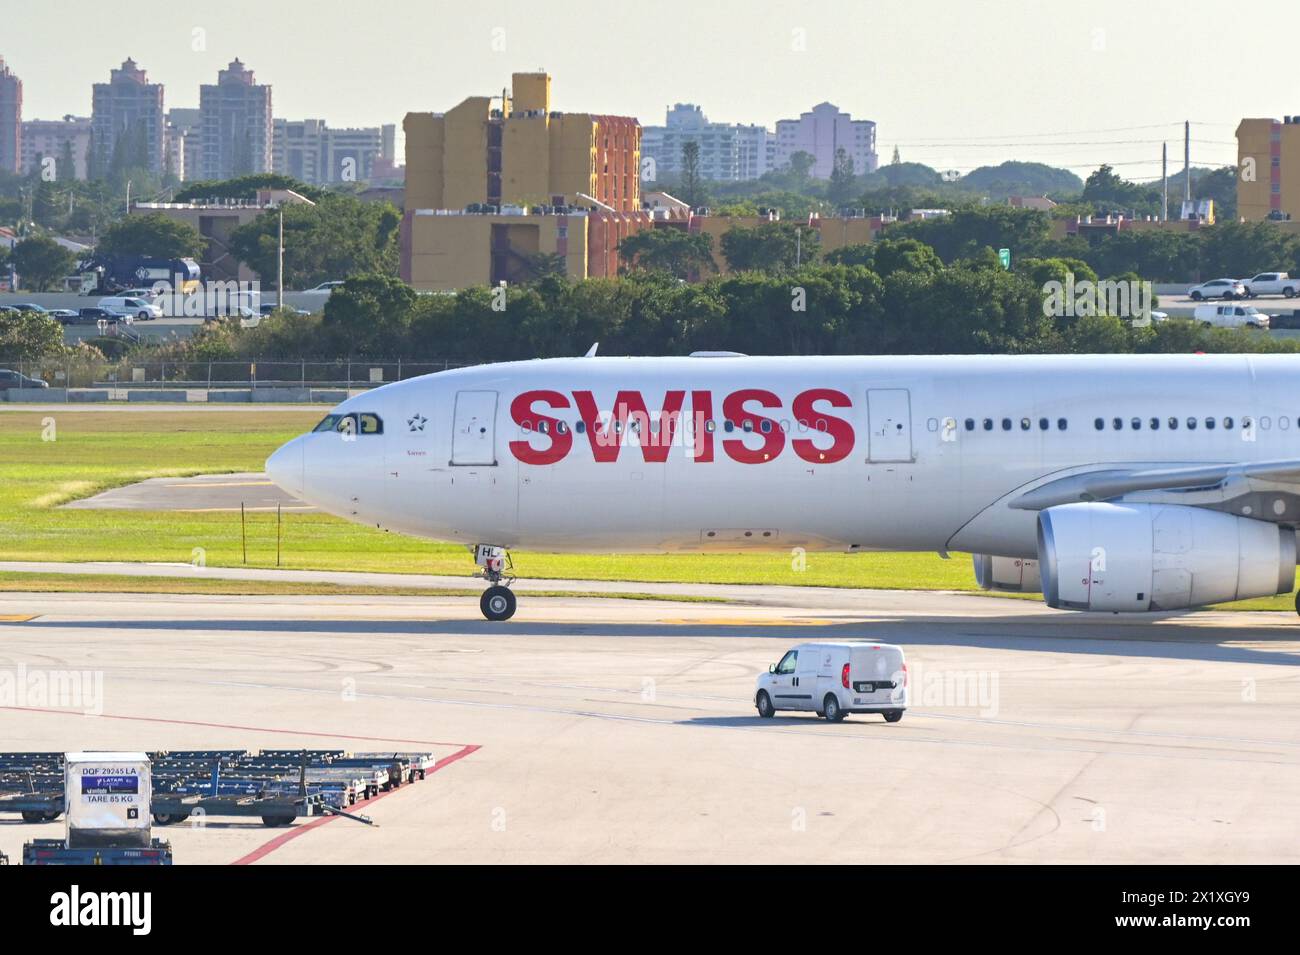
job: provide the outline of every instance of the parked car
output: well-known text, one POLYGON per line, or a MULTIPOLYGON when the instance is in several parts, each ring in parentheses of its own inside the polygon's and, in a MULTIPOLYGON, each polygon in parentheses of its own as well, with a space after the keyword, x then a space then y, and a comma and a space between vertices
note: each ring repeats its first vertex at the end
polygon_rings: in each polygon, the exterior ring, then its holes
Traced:
MULTIPOLYGON (((266 303, 262 303, 259 308, 260 315, 264 317, 270 315, 279 310, 278 306, 266 303)), ((284 310, 299 316, 307 316, 311 314, 309 311, 295 308, 286 305, 284 310)))
POLYGON ((1238 328, 1242 327, 1266 329, 1270 327, 1270 317, 1251 305, 1219 305, 1208 304, 1197 306, 1194 310, 1194 319, 1209 327, 1224 328, 1238 328))
POLYGON ((17 311, 24 312, 47 313, 47 309, 35 303, 16 303, 11 307, 17 311))
POLYGON ((334 280, 323 282, 310 289, 304 290, 307 292, 315 292, 328 293, 344 284, 344 280, 334 280))
POLYGON ((25 376, 16 371, 4 369, 0 369, 0 390, 6 390, 14 388, 48 388, 48 383, 42 380, 25 376))
POLYGON ((760 718, 770 718, 779 710, 800 710, 814 712, 832 722, 839 722, 847 713, 878 713, 891 723, 901 720, 908 703, 907 668, 902 648, 895 645, 858 642, 827 642, 797 645, 758 676, 754 700, 760 718))
POLYGON ((121 319, 115 314, 105 309, 97 307, 84 307, 78 310, 76 319, 72 324, 95 324, 102 319, 112 325, 118 324, 121 319))
POLYGON ((1188 296, 1196 301, 1213 298, 1221 298, 1227 300, 1246 297, 1246 287, 1240 280, 1225 278, 1221 278, 1199 284, 1192 287, 1188 290, 1188 296))
POLYGON ((129 324, 132 319, 147 320, 156 319, 162 317, 162 308, 156 304, 137 298, 122 296, 110 296, 99 299, 98 306, 126 320, 129 324))
POLYGON ((51 317, 54 318, 64 325, 75 324, 79 314, 77 310, 71 309, 59 308, 50 310, 46 313, 51 317))
POLYGON ((117 294, 121 297, 139 298, 151 303, 155 302, 160 296, 158 292, 152 287, 138 287, 121 291, 117 294))
POLYGON ((1281 295, 1287 298, 1295 297, 1300 288, 1300 280, 1292 279, 1287 272, 1264 272, 1244 281, 1247 297, 1255 297, 1261 295, 1281 295))

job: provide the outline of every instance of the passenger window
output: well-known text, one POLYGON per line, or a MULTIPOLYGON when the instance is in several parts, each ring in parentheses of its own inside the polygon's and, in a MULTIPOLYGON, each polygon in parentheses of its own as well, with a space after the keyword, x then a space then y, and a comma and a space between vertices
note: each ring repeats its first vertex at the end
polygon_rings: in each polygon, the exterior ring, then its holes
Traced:
POLYGON ((1029 431, 1031 428, 1031 420, 1027 417, 1023 417, 1020 422, 1020 426, 1022 431, 1029 431))
POLYGON ((728 419, 724 419, 723 429, 726 433, 730 433, 734 431, 734 423, 728 419))
POLYGON ((1094 425, 1095 429, 1099 431, 1104 430, 1105 424, 1102 418, 1099 417, 1094 419, 1094 425))
POLYGON ((1039 420, 1039 428, 1044 431, 1048 430, 1049 426, 1049 420, 1045 417, 1041 417, 1039 420))
MULTIPOLYGON (((585 422, 580 420, 575 423, 575 431, 579 434, 584 434, 586 430, 585 422)), ((712 425, 712 422, 708 422, 708 424, 712 425)))
POLYGON ((969 431, 973 431, 975 428, 975 421, 970 418, 966 418, 964 422, 965 430, 969 431))
POLYGON ((1003 431, 1010 431, 1012 428, 1012 423, 1011 419, 1007 418, 1003 418, 1001 423, 1003 431))
POLYGON ((1177 430, 1178 426, 1178 419, 1171 416, 1168 420, 1168 425, 1170 430, 1177 430))
POLYGON ((993 428, 993 421, 989 418, 984 418, 983 421, 983 430, 987 431, 991 431, 993 428))
POLYGON ((1117 431, 1122 429, 1123 425, 1122 419, 1118 417, 1112 418, 1112 428, 1117 431))
POLYGON ((1197 419, 1193 417, 1188 417, 1186 422, 1188 430, 1195 430, 1197 426, 1197 419))
POLYGON ((772 423, 770 419, 763 419, 760 426, 761 433, 770 433, 772 428, 772 423))
POLYGON ((1141 419, 1136 417, 1132 417, 1130 424, 1132 430, 1136 431, 1141 429, 1141 419))
POLYGON ((1211 430, 1215 429, 1216 425, 1216 420, 1212 417, 1207 417, 1204 422, 1205 427, 1207 430, 1211 430))
POLYGON ((1160 419, 1157 417, 1152 417, 1149 421, 1149 426, 1151 430, 1159 430, 1160 424, 1160 419))
POLYGON ((787 674, 794 673, 796 668, 797 652, 792 650, 785 655, 778 664, 775 672, 779 674, 787 674))
POLYGON ((566 422, 562 420, 556 422, 556 430, 558 434, 563 435, 568 433, 569 428, 566 422))
POLYGON ((753 422, 751 419, 746 419, 741 423, 742 427, 742 430, 747 433, 752 433, 754 429, 753 422))
POLYGON ((1223 420, 1223 425, 1224 429, 1231 430, 1234 425, 1234 419, 1231 417, 1225 417, 1223 420))
POLYGON ((363 435, 370 434, 383 434, 383 429, 382 420, 376 415, 372 413, 360 413, 360 430, 363 435))
POLYGON ((1063 418, 1057 418, 1057 427, 1059 431, 1063 431, 1067 430, 1068 424, 1067 419, 1063 418))
POLYGON ((705 428, 706 432, 711 433, 716 432, 716 422, 711 419, 705 422, 705 428))

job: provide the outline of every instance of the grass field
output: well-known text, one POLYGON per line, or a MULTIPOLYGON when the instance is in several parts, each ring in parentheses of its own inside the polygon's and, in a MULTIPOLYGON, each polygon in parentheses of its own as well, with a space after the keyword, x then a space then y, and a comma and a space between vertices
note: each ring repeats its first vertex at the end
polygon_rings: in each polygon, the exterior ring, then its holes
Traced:
MULTIPOLYGON (((250 412, 34 412, 0 411, 0 560, 192 562, 199 551, 209 566, 242 566, 240 525, 237 513, 60 509, 58 504, 151 477, 260 470, 267 455, 283 442, 313 426, 320 416, 319 410, 250 412)), ((807 554, 803 569, 795 569, 788 553, 728 555, 563 555, 512 551, 516 573, 524 577, 635 581, 808 585, 908 589, 976 590, 969 557, 959 554, 946 561, 933 554, 807 554)), ((284 513, 282 564, 283 568, 471 575, 475 568, 465 547, 413 539, 366 528, 324 514, 284 513)), ((275 567, 275 514, 256 512, 248 515, 248 567, 275 567)), ((1289 596, 1235 605, 1257 609, 1292 609, 1289 596)))

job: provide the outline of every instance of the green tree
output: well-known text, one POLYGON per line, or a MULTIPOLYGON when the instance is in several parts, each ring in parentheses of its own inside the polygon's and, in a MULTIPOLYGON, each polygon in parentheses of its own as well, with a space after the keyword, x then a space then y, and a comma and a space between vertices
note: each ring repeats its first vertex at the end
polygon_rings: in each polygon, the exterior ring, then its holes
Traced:
MULTIPOLYGON (((397 275, 399 253, 397 239, 401 216, 390 203, 369 203, 347 195, 323 194, 315 204, 286 204, 281 207, 284 215, 284 263, 286 288, 310 287, 321 282, 369 273, 397 275)), ((234 254, 267 281, 273 280, 277 273, 279 211, 271 210, 231 233, 229 245, 234 254)))
POLYGON ((680 198, 692 208, 701 207, 705 202, 700 167, 700 150, 699 143, 693 140, 686 140, 682 145, 680 188, 682 194, 680 198))
POLYGON ((194 226, 161 213, 152 213, 145 215, 130 215, 109 227, 100 238, 96 248, 97 253, 103 255, 138 255, 168 258, 201 258, 205 250, 206 241, 194 226))
POLYGON ((26 311, 22 312, 0 312, 0 357, 7 361, 28 361, 61 356, 65 352, 62 327, 57 320, 42 313, 26 311))
POLYGON ((325 305, 322 330, 334 347, 336 356, 344 357, 391 358, 400 355, 412 317, 412 309, 417 297, 413 289, 395 277, 383 274, 361 274, 349 278, 331 294, 325 305))
POLYGON ((13 267, 18 273, 23 286, 35 291, 46 291, 59 288, 61 282, 76 266, 76 256, 53 239, 45 236, 34 236, 23 240, 15 245, 11 254, 13 267))
POLYGON ((775 221, 761 223, 755 227, 733 227, 722 235, 720 243, 722 253, 732 271, 764 271, 768 272, 791 271, 803 264, 812 263, 818 256, 818 236, 815 230, 794 222, 775 221))
POLYGON ((827 198, 834 207, 839 207, 847 206, 852 200, 856 180, 853 159, 843 147, 836 149, 830 178, 827 190, 827 198))
POLYGON ((202 180, 189 183, 175 195, 174 201, 181 203, 211 199, 229 199, 250 201, 255 199, 259 190, 289 190, 314 201, 327 194, 326 190, 314 187, 288 176, 275 173, 258 173, 221 181, 202 180))
POLYGON ((645 229, 627 237, 619 245, 619 256, 629 267, 665 272, 679 279, 691 281, 708 272, 716 271, 712 253, 712 236, 706 233, 689 234, 685 229, 671 228, 645 229))
POLYGON ((1224 222, 1200 229, 1200 273, 1205 278, 1227 277, 1248 278, 1260 271, 1291 268, 1297 260, 1297 239, 1271 222, 1224 222))

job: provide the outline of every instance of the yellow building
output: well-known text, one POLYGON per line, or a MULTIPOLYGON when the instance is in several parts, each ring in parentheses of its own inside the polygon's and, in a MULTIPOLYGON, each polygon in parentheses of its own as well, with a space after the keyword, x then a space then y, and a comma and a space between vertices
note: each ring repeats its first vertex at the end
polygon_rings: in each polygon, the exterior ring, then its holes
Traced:
POLYGON ((563 205, 585 195, 621 213, 640 209, 639 176, 640 126, 635 118, 581 113, 559 113, 551 111, 551 78, 545 73, 515 73, 512 78, 512 93, 499 97, 477 96, 468 98, 445 113, 408 113, 405 119, 407 208, 417 209, 463 209, 472 205, 563 205))
POLYGON ((1238 154, 1237 185, 1238 215, 1249 222, 1267 219, 1300 219, 1300 117, 1287 116, 1282 123, 1271 119, 1243 119, 1237 128, 1238 154))
POLYGON ((406 116, 406 211, 402 239, 402 276, 416 288, 442 290, 526 280, 536 269, 540 258, 560 257, 569 276, 579 278, 616 273, 616 242, 649 221, 640 208, 639 168, 641 127, 635 118, 585 113, 561 113, 551 110, 551 78, 546 73, 515 73, 510 93, 467 98, 444 114, 411 113, 406 116))

